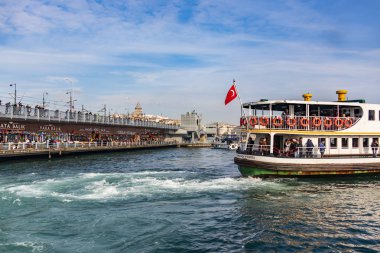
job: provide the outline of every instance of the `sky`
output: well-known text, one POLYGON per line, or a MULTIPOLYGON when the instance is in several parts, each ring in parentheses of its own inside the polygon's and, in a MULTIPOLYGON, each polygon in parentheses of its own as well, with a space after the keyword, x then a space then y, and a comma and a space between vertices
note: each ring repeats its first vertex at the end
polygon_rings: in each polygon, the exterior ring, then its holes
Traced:
POLYGON ((348 99, 364 98, 369 103, 380 103, 380 1, 376 0, 235 0, 164 1, 153 0, 0 0, 0 98, 3 103, 13 101, 14 87, 8 84, 17 83, 17 100, 29 105, 42 104, 43 95, 51 109, 68 110, 69 92, 71 90, 76 110, 85 109, 97 113, 105 104, 110 113, 131 113, 139 101, 145 113, 180 119, 180 115, 194 110, 202 115, 203 123, 220 122, 239 124, 240 104, 238 98, 225 107, 224 100, 234 78, 242 103, 264 99, 302 99, 302 94, 309 92, 313 94, 313 100, 333 101, 337 99, 336 90, 348 89, 348 99))

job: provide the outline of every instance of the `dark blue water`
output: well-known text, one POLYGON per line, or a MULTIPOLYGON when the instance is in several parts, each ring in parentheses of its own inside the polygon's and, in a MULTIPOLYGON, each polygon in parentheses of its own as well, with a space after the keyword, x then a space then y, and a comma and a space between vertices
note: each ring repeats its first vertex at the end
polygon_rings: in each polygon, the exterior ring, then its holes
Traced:
POLYGON ((234 152, 208 149, 164 149, 157 150, 74 157, 46 161, 42 160, 0 164, 0 252, 380 252, 380 178, 363 177, 359 178, 306 180, 294 179, 275 179, 265 180, 241 177, 233 161, 234 152))

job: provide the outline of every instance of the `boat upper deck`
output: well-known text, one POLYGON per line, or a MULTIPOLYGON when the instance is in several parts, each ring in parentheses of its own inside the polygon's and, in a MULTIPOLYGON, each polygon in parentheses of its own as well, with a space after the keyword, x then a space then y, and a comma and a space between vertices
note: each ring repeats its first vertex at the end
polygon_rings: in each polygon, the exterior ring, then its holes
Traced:
POLYGON ((329 102, 311 101, 311 94, 303 94, 307 99, 303 101, 297 100, 267 100, 263 99, 259 101, 246 103, 242 104, 242 116, 239 124, 247 130, 254 131, 292 131, 315 132, 336 132, 340 131, 349 132, 365 132, 380 133, 380 105, 376 104, 368 104, 362 99, 348 101, 344 99, 337 101, 329 102))

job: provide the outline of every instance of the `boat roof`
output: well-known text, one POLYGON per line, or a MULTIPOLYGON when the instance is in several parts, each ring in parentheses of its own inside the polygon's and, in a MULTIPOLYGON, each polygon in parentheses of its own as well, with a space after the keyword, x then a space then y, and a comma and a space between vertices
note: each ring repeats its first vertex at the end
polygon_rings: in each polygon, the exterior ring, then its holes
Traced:
POLYGON ((330 102, 322 101, 315 101, 293 100, 264 100, 264 99, 259 101, 253 102, 243 103, 243 108, 247 108, 263 110, 269 110, 269 105, 272 105, 272 110, 278 110, 280 111, 288 108, 288 105, 303 105, 310 104, 308 105, 333 106, 346 106, 350 107, 355 106, 362 106, 365 101, 363 100, 356 100, 340 102, 341 101, 334 101, 330 102))

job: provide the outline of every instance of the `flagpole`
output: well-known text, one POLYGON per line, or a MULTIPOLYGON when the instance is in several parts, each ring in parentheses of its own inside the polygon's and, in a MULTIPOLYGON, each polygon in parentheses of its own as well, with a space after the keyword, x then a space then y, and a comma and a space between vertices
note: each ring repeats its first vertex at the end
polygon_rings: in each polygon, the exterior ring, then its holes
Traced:
POLYGON ((248 118, 246 114, 245 113, 242 103, 241 99, 239 94, 240 94, 235 83, 235 79, 233 79, 233 86, 235 87, 238 98, 241 105, 241 110, 243 113, 244 117, 246 120, 246 127, 248 130, 248 118))

